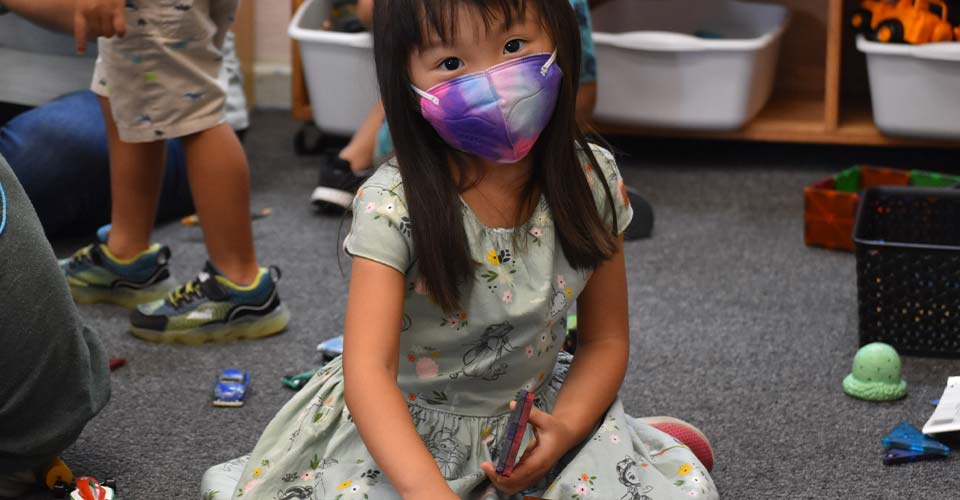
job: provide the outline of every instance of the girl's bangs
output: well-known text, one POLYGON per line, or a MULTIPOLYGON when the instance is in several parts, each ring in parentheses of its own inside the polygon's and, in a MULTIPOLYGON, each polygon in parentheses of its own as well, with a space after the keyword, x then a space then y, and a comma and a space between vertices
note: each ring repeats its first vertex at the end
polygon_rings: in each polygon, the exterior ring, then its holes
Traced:
POLYGON ((480 15, 487 30, 491 29, 495 23, 501 23, 503 28, 509 30, 515 22, 523 22, 526 12, 527 0, 420 0, 420 7, 419 18, 423 21, 417 23, 420 27, 416 45, 418 49, 426 46, 431 43, 431 39, 434 35, 445 45, 452 44, 458 33, 457 21, 461 8, 468 8, 480 15))

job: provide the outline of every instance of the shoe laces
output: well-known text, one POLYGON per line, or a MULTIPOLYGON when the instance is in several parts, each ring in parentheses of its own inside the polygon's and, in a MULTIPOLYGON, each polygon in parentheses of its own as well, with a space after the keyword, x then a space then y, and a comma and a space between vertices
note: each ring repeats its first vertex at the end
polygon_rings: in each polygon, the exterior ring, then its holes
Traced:
POLYGON ((88 245, 78 250, 73 254, 71 264, 79 264, 84 263, 93 262, 92 252, 93 248, 93 245, 88 245))
POLYGON ((177 288, 168 295, 168 300, 174 308, 178 308, 185 304, 188 304, 197 299, 205 297, 205 294, 202 288, 202 277, 198 276, 197 278, 177 288))

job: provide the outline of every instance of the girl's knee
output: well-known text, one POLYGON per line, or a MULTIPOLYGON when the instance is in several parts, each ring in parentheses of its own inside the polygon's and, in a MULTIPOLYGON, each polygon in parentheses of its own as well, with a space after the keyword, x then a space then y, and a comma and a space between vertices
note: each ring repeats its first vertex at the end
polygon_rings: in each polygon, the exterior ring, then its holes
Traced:
POLYGON ((204 474, 201 481, 201 500, 228 500, 232 498, 233 494, 237 489, 237 485, 249 459, 249 456, 243 456, 209 468, 204 474))

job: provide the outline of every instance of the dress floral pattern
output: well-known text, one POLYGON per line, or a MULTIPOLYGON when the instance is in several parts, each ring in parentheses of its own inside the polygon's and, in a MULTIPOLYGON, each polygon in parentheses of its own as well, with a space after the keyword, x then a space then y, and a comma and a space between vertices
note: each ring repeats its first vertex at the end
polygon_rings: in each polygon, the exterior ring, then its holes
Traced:
MULTIPOLYGON (((446 314, 429 299, 418 271, 411 236, 411 226, 399 171, 394 164, 386 163, 365 184, 355 197, 353 225, 344 245, 348 254, 377 261, 403 272, 407 280, 399 354, 398 385, 405 394, 412 421, 451 488, 463 499, 498 500, 509 498, 491 488, 479 464, 497 458, 499 440, 506 434, 510 402, 521 388, 536 393, 535 406, 550 412, 573 358, 561 351, 565 330, 563 318, 588 281, 591 272, 573 270, 559 249, 549 206, 543 198, 526 224, 510 229, 485 227, 463 202, 463 220, 473 259, 478 263, 474 280, 462 288, 462 311, 446 314)), ((309 383, 286 404, 267 427, 251 455, 208 470, 202 486, 205 498, 346 500, 357 499, 391 500, 400 498, 364 446, 344 402, 342 366, 338 358, 316 373, 309 383)), ((718 498, 711 478, 692 452, 672 437, 625 414, 618 398, 590 437, 564 457, 546 477, 523 494, 551 499, 654 500, 697 497, 718 498)), ((620 195, 623 182, 610 152, 594 146, 599 165, 590 165, 583 154, 584 171, 595 197, 598 212, 612 229, 613 221, 609 199, 598 176, 603 175, 609 185, 619 232, 627 226, 633 213, 627 200, 620 195)), ((528 427, 524 442, 533 437, 528 427)))

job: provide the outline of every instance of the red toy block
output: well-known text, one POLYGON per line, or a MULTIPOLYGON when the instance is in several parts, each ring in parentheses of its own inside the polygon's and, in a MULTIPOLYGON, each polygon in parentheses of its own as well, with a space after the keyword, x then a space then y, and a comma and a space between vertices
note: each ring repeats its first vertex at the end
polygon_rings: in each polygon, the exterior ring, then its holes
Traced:
MULTIPOLYGON (((804 238, 807 245, 824 247, 833 249, 853 251, 855 247, 852 237, 859 195, 856 193, 837 191, 835 179, 831 177, 820 181, 804 189, 805 206, 804 211, 804 238)), ((881 167, 859 166, 860 190, 881 185, 894 185, 905 186, 910 184, 910 171, 881 167)))

